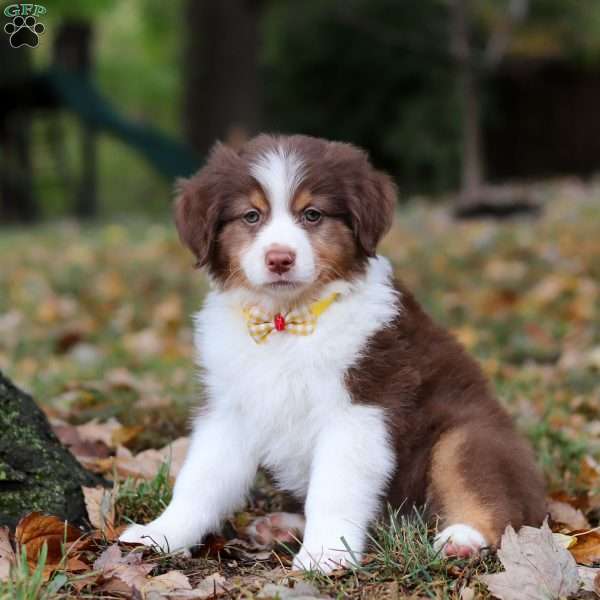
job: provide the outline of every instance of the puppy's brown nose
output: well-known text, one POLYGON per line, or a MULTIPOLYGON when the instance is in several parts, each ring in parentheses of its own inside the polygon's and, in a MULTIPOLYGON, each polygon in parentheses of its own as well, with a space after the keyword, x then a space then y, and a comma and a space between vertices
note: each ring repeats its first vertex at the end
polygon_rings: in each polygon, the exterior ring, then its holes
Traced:
POLYGON ((274 245, 265 253, 265 262, 269 271, 280 275, 289 271, 295 262, 295 252, 291 249, 284 246, 274 245))

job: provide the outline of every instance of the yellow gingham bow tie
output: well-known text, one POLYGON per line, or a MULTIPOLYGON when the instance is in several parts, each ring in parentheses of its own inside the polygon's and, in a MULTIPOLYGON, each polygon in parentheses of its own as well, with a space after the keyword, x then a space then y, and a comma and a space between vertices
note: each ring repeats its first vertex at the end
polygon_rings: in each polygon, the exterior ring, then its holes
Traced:
POLYGON ((270 315, 257 306, 248 307, 244 309, 249 334, 257 344, 263 343, 273 331, 286 332, 296 335, 309 335, 314 332, 318 318, 338 297, 339 293, 334 293, 325 298, 309 305, 297 308, 285 313, 278 313, 274 315, 270 315))

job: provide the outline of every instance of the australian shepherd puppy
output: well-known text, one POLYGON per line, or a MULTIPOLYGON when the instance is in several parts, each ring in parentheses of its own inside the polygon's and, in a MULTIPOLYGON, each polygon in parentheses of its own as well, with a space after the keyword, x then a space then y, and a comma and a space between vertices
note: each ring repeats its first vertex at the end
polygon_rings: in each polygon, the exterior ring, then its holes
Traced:
POLYGON ((350 562, 365 550, 368 528, 389 504, 406 512, 419 505, 438 528, 435 544, 445 554, 467 555, 497 543, 506 525, 539 524, 544 516, 544 487, 530 450, 493 396, 480 369, 451 335, 431 321, 408 291, 394 277, 389 261, 375 253, 378 242, 391 226, 397 195, 390 177, 372 167, 365 153, 352 145, 303 136, 279 137, 260 135, 238 151, 217 144, 203 170, 180 185, 175 214, 179 235, 208 273, 213 286, 195 320, 195 341, 207 399, 195 420, 189 453, 175 484, 173 500, 161 516, 146 526, 134 525, 120 539, 178 549, 198 544, 206 533, 216 531, 225 517, 241 506, 260 465, 268 470, 278 485, 303 500, 306 523, 302 546, 294 561, 294 567, 328 570, 350 562))

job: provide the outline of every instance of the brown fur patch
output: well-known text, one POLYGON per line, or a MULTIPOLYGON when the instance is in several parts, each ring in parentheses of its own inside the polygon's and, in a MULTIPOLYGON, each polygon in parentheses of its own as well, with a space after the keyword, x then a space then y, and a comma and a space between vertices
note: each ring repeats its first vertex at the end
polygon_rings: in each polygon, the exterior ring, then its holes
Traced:
POLYGON ((215 244, 224 214, 231 206, 231 199, 247 196, 256 188, 256 184, 250 176, 236 152, 221 144, 216 144, 212 149, 206 166, 190 179, 178 181, 175 205, 175 221, 181 241, 196 255, 197 266, 211 265, 211 260, 215 252, 215 244))
POLYGON ((265 196, 262 190, 256 189, 251 192, 249 199, 249 204, 253 207, 257 209, 266 217, 268 216, 270 210, 270 206, 268 201, 265 196))
POLYGON ((433 323, 406 289, 398 284, 399 306, 397 318, 370 339, 359 361, 347 372, 347 386, 354 402, 369 404, 385 408, 396 456, 396 471, 389 484, 387 502, 409 514, 414 506, 426 506, 430 518, 440 517, 444 523, 451 524, 445 508, 454 506, 449 497, 457 490, 447 485, 441 492, 433 482, 433 450, 449 432, 461 431, 462 443, 448 443, 438 447, 438 461, 449 460, 468 494, 473 507, 485 507, 488 531, 481 531, 493 544, 509 522, 516 528, 524 524, 539 525, 545 516, 544 485, 530 448, 515 430, 510 418, 494 398, 478 365, 447 332, 433 323), (442 451, 450 451, 450 459, 442 458, 442 451))
POLYGON ((484 506, 476 494, 468 488, 462 472, 461 467, 464 457, 464 449, 467 433, 462 429, 456 429, 443 434, 433 448, 431 462, 431 491, 440 506, 444 527, 453 524, 466 524, 478 530, 490 545, 496 541, 498 534, 492 527, 492 520, 493 507, 484 506))
POLYGON ((241 266, 240 259, 243 252, 254 240, 258 232, 269 219, 270 206, 262 191, 255 188, 247 194, 241 195, 231 199, 221 213, 222 225, 215 244, 215 250, 211 258, 210 266, 211 274, 220 281, 224 290, 242 286, 249 287, 250 285, 241 266), (249 225, 241 218, 250 209, 258 209, 261 213, 261 222, 255 225, 249 225))
POLYGON ((297 193, 294 197, 291 204, 291 209, 293 214, 299 215, 307 208, 313 204, 314 200, 313 194, 308 189, 304 189, 297 193))
POLYGON ((310 239, 315 253, 318 272, 317 286, 321 287, 337 279, 350 280, 364 272, 364 264, 358 257, 352 232, 340 220, 325 218, 320 225, 309 232, 310 239))

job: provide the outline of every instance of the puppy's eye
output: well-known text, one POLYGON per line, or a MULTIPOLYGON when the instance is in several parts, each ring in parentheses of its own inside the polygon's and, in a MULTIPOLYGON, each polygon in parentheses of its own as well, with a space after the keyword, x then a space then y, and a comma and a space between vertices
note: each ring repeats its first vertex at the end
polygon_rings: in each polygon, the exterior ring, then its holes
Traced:
POLYGON ((318 210, 314 208, 306 208, 303 213, 303 217, 305 221, 312 224, 317 223, 322 219, 322 213, 318 210))
POLYGON ((258 223, 260 219, 261 215, 259 211, 254 209, 247 211, 243 216, 244 221, 249 224, 253 225, 258 223))

